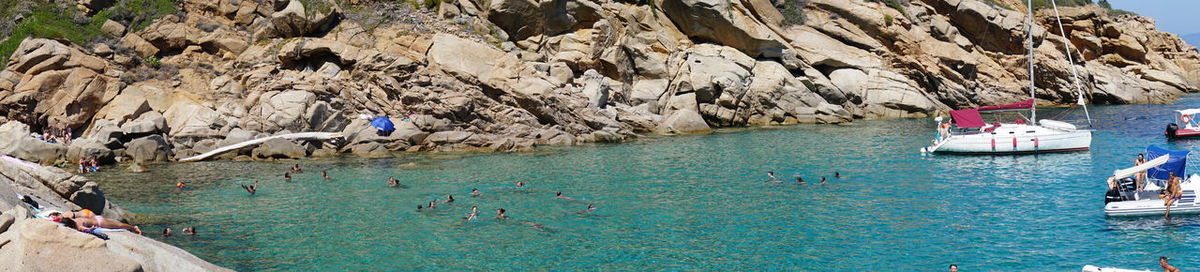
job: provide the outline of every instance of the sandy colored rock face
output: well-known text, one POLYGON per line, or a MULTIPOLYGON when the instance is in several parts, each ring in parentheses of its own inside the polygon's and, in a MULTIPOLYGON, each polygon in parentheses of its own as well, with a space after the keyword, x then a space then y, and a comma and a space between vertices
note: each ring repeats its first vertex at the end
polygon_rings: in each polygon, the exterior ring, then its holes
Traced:
MULTIPOLYGON (((115 45, 70 45, 51 40, 27 39, 0 75, 0 117, 32 124, 34 132, 50 126, 72 127, 90 140, 81 146, 32 152, 40 161, 105 153, 100 147, 111 148, 114 159, 160 160, 158 152, 186 156, 257 137, 305 131, 343 132, 346 138, 336 142, 305 144, 304 154, 320 149, 384 157, 391 151, 526 150, 536 145, 623 141, 650 132, 679 133, 703 128, 811 123, 838 123, 861 119, 933 116, 955 109, 1008 103, 1025 99, 1027 92, 1025 13, 978 0, 915 0, 895 9, 877 1, 810 0, 803 8, 805 22, 795 25, 768 0, 666 0, 648 4, 586 1, 443 1, 427 12, 387 1, 284 0, 268 1, 184 1, 181 13, 161 18, 143 30, 124 33, 115 45), (388 117, 398 128, 390 135, 380 136, 360 115, 388 117), (133 140, 158 136, 163 142, 138 142, 140 152, 129 153, 133 140)), ((1035 11, 1033 31, 1039 104, 1073 104, 1081 89, 1092 103, 1166 102, 1181 94, 1199 90, 1200 54, 1171 34, 1157 31, 1149 18, 1110 15, 1095 6, 1062 9, 1063 31, 1046 11, 1035 11), (1079 72, 1079 84, 1072 80, 1072 67, 1079 72)), ((249 159, 255 146, 224 155, 249 159)), ((293 157, 302 152, 264 152, 266 157, 293 157)))

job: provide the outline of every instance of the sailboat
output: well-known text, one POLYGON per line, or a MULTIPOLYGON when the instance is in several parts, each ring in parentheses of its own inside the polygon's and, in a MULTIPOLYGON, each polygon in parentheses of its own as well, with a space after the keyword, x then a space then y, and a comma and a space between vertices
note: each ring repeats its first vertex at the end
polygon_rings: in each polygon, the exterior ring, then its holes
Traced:
MULTIPOLYGON (((1037 120, 1036 89, 1034 77, 1034 55, 1032 31, 1033 17, 1032 0, 1028 4, 1027 37, 1029 68, 1029 79, 1030 99, 1012 104, 950 111, 952 121, 944 123, 941 117, 937 117, 939 131, 932 144, 921 149, 921 153, 1001 154, 1015 154, 1078 151, 1090 149, 1092 131, 1080 129, 1073 125, 1065 122, 1046 119, 1037 120), (1028 119, 1019 119, 1011 123, 985 123, 980 113, 987 112, 1025 110, 1031 111, 1028 119)), ((1067 43, 1067 54, 1076 88, 1079 95, 1079 105, 1086 105, 1079 85, 1070 51, 1069 43, 1067 43)), ((1060 33, 1063 33, 1061 23, 1059 22, 1060 33)), ((1055 11, 1057 17, 1057 7, 1055 11)))

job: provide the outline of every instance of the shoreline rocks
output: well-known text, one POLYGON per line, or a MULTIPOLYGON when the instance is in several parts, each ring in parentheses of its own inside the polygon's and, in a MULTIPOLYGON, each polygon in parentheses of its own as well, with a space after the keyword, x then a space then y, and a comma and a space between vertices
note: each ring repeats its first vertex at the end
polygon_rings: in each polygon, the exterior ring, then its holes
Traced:
POLYGON ((17 195, 27 196, 44 210, 70 211, 85 208, 96 212, 105 218, 119 221, 127 216, 127 212, 106 200, 97 185, 83 177, 72 175, 58 168, 42 166, 10 157, 0 155, 0 263, 4 263, 7 270, 22 271, 60 271, 83 270, 116 271, 231 271, 204 261, 180 249, 137 234, 117 232, 107 232, 108 240, 62 226, 48 220, 33 217, 33 211, 17 195))
MULTIPOLYGON (((341 132, 346 138, 336 141, 276 141, 223 154, 217 158, 270 160, 349 153, 381 158, 399 152, 483 151, 504 152, 531 150, 538 146, 627 141, 649 133, 671 134, 702 133, 715 128, 815 123, 834 124, 870 119, 936 116, 953 109, 1009 103, 1026 98, 1023 10, 1009 10, 980 0, 906 0, 899 9, 874 1, 811 0, 801 8, 807 21, 784 20, 777 3, 768 1, 671 0, 651 5, 582 0, 536 3, 525 0, 498 0, 484 4, 449 0, 431 11, 380 1, 285 0, 267 4, 233 0, 181 0, 180 13, 160 18, 141 31, 108 24, 106 31, 124 34, 117 41, 89 46, 36 38, 25 39, 0 75, 0 120, 28 124, 0 130, 9 144, 30 143, 1 150, 45 165, 94 157, 104 162, 158 162, 176 160, 252 139, 295 132, 341 132), (67 127, 80 136, 70 145, 43 144, 20 135, 67 127), (390 135, 380 136, 361 116, 388 116, 398 129, 390 135)), ((1065 33, 1058 33, 1050 14, 1036 10, 1034 31, 1040 104, 1073 104, 1077 96, 1070 67, 1079 70, 1086 98, 1095 104, 1159 103, 1200 89, 1200 53, 1172 34, 1159 32, 1148 17, 1111 15, 1097 6, 1062 8, 1065 33)))

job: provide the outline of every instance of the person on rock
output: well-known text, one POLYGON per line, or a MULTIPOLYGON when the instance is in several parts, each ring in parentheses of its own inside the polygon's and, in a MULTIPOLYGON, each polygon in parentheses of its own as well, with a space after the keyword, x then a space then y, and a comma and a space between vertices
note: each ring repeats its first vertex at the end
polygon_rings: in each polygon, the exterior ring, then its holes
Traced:
POLYGON ((139 227, 113 220, 104 218, 102 216, 96 215, 89 210, 84 209, 76 212, 53 212, 49 214, 50 221, 60 222, 69 219, 76 223, 80 227, 86 229, 100 228, 112 230, 120 229, 139 234, 143 234, 139 227))

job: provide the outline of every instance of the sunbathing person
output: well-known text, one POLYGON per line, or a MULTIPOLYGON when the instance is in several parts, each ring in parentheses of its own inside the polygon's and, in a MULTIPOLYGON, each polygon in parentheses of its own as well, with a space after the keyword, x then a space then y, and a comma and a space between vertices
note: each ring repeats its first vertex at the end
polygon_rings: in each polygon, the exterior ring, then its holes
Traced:
POLYGON ((130 225, 117 221, 103 218, 102 216, 95 215, 86 209, 80 211, 88 211, 86 212, 69 212, 67 213, 53 212, 48 215, 52 221, 61 222, 69 219, 76 223, 80 227, 88 229, 93 228, 118 229, 127 230, 134 233, 141 234, 142 233, 139 227, 130 225))

